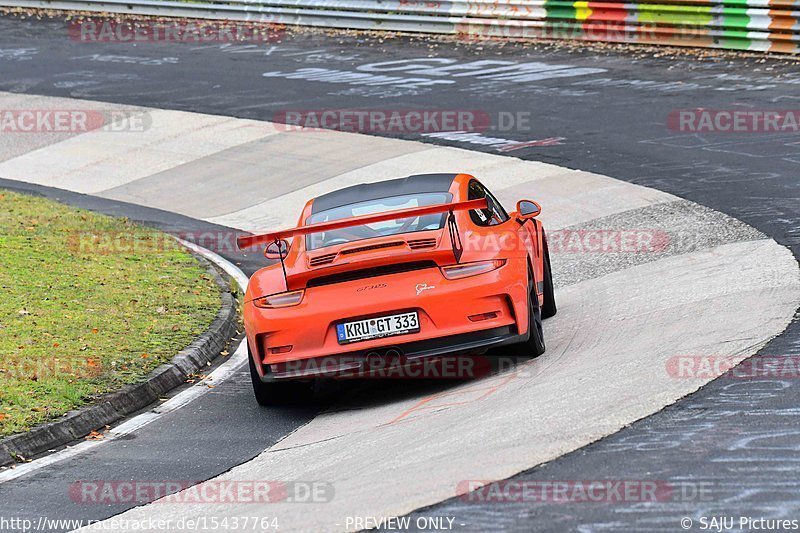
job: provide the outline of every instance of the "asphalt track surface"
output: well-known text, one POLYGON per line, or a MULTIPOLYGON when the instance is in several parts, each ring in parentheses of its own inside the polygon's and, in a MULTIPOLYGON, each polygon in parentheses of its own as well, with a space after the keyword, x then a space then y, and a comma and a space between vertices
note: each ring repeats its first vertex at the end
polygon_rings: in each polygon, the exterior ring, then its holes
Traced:
MULTIPOLYGON (((519 141, 564 137, 560 144, 514 150, 511 155, 609 175, 686 198, 741 219, 799 254, 796 135, 739 135, 699 136, 669 131, 664 125, 671 110, 699 106, 714 108, 792 108, 800 97, 796 67, 739 61, 714 62, 662 59, 631 60, 630 56, 507 49, 499 57, 508 61, 542 61, 604 71, 522 82, 457 80, 459 108, 533 112, 532 129, 491 134, 519 141)), ((451 516, 471 529, 531 529, 547 529, 630 530, 635 519, 642 530, 676 530, 681 516, 727 514, 792 518, 798 516, 796 451, 800 432, 791 426, 800 394, 796 380, 739 380, 732 384, 720 379, 664 411, 599 442, 522 475, 522 479, 686 479, 711 482, 713 498, 707 502, 596 505, 466 504, 454 499, 423 512, 451 516)), ((344 70, 399 58, 448 57, 463 62, 484 59, 482 52, 464 46, 442 45, 434 49, 400 40, 371 45, 346 38, 299 37, 283 44, 293 50, 265 50, 159 45, 88 45, 68 42, 61 24, 2 20, 1 46, 4 56, 0 90, 82 98, 270 120, 276 109, 452 107, 453 86, 381 89, 261 76, 261 72, 291 72, 308 67, 344 70), (156 63, 164 57, 178 58, 179 67, 156 63)), ((225 442, 224 454, 213 452, 193 463, 195 476, 186 476, 188 460, 173 471, 190 478, 206 478, 250 458, 314 415, 299 409, 255 446, 249 433, 225 442)), ((9 511, 44 514, 30 505, 35 495, 47 493, 47 479, 57 485, 62 469, 43 473, 26 485, 0 488, 9 511)), ((787 355, 800 353, 796 319, 786 332, 761 350, 761 354, 787 355)), ((153 462, 153 450, 169 450, 154 441, 152 447, 143 445, 134 459, 136 468, 174 464, 171 454, 153 462)), ((237 402, 232 394, 231 409, 261 431, 264 427, 254 406, 237 402)), ((142 208, 86 198, 79 201, 102 203, 101 210, 142 208)), ((134 217, 161 223, 172 215, 150 211, 134 217)), ((83 479, 94 478, 78 460, 69 466, 83 479)), ((206 445, 194 450, 217 450, 221 443, 211 434, 206 445)), ((481 150, 481 146, 428 138, 432 141, 481 150)), ((43 510, 58 511, 52 501, 39 500, 43 510)), ((116 454, 105 463, 125 460, 116 454)), ((243 378, 229 385, 245 387, 243 378)), ((188 420, 181 431, 192 431, 188 420)))

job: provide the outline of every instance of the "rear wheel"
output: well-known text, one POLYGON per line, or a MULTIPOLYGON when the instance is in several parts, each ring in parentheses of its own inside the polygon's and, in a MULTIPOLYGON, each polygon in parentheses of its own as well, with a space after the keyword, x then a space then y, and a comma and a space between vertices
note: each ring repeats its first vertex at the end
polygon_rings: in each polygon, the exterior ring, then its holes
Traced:
POLYGON ((294 381, 280 382, 272 382, 266 383, 262 382, 257 372, 254 360, 248 346, 248 354, 250 374, 255 398, 258 404, 262 406, 266 406, 287 405, 307 402, 313 396, 314 386, 313 382, 294 381))
POLYGON ((557 311, 550 261, 549 250, 547 244, 546 238, 544 238, 544 256, 543 260, 544 274, 543 278, 544 284, 543 294, 544 298, 544 302, 542 307, 541 314, 543 319, 549 318, 556 315, 557 311))
POLYGON ((533 274, 529 272, 528 287, 528 303, 529 325, 529 332, 528 339, 519 345, 519 355, 531 357, 537 357, 543 354, 546 349, 543 333, 541 308, 535 288, 536 286, 533 274))

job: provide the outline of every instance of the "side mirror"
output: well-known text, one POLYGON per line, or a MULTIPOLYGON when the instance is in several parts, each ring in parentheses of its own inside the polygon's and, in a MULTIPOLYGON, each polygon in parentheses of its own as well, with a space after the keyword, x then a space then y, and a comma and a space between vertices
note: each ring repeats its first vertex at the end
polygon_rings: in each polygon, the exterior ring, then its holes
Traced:
POLYGON ((517 212, 519 213, 519 217, 525 220, 531 219, 537 217, 541 213, 542 209, 540 205, 536 202, 528 200, 520 200, 517 204, 517 212))
POLYGON ((277 260, 284 259, 288 256, 289 248, 289 243, 285 240, 279 240, 281 241, 271 243, 265 248, 264 254, 266 258, 272 260, 277 260))

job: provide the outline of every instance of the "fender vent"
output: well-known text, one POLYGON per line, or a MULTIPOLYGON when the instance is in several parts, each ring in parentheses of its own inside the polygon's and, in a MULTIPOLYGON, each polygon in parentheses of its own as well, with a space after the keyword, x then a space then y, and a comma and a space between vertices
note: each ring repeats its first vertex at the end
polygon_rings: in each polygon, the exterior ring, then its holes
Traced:
POLYGON ((408 245, 412 250, 430 248, 437 246, 437 238, 428 238, 424 239, 409 240, 408 245))
POLYGON ((321 255, 310 259, 309 262, 310 266, 314 267, 328 264, 332 263, 335 259, 337 255, 335 252, 331 254, 321 255))

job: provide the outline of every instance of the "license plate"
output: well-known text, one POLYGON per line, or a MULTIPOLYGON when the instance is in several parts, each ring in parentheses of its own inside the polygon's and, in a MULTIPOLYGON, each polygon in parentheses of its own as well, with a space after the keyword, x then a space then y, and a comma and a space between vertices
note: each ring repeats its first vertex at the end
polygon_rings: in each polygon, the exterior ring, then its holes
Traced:
POLYGON ((347 344, 355 342, 391 336, 402 335, 420 331, 418 312, 405 313, 337 324, 337 336, 339 344, 347 344))

